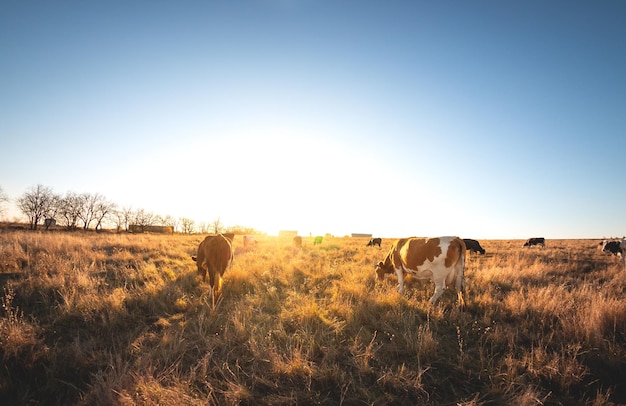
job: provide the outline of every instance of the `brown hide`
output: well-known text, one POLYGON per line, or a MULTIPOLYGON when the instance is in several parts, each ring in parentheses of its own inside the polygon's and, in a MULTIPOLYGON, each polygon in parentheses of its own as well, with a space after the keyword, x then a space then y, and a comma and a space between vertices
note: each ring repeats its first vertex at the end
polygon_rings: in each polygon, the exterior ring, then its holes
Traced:
POLYGON ((197 256, 194 260, 197 262, 198 274, 202 276, 204 282, 208 273, 209 275, 209 284, 213 289, 217 283, 219 289, 219 282, 221 277, 232 262, 233 256, 232 246, 230 240, 221 234, 213 236, 208 236, 199 244, 197 256))

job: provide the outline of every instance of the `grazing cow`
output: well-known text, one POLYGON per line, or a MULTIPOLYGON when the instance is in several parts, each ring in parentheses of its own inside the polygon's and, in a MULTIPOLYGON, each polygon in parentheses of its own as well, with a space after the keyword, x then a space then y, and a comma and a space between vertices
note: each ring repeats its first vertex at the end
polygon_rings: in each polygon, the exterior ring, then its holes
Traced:
POLYGON ((300 248, 302 247, 302 237, 300 236, 294 236, 293 239, 293 243, 295 247, 300 248))
POLYGON ((323 240, 323 237, 321 236, 316 236, 314 240, 314 243, 312 244, 316 245, 321 244, 323 240))
POLYGON ((603 252, 608 252, 616 256, 621 257, 625 271, 626 269, 626 238, 621 240, 617 240, 611 241, 605 240, 601 242, 601 248, 603 252))
POLYGON ((369 248, 369 246, 373 246, 378 245, 380 249, 382 241, 382 239, 380 238, 371 238, 367 245, 369 248))
POLYGON ((541 237, 537 238, 529 238, 523 245, 523 247, 531 247, 537 245, 542 246, 540 247, 545 247, 545 238, 541 237))
POLYGON ((212 236, 208 236, 198 245, 197 257, 192 255, 192 259, 197 263, 198 274, 202 276, 203 281, 206 281, 207 271, 209 274, 209 283, 211 287, 212 304, 215 308, 215 297, 221 293, 222 276, 227 268, 231 265, 233 258, 233 252, 231 242, 227 237, 221 234, 212 236))
POLYGON ((243 244, 244 248, 247 248, 257 244, 257 242, 256 238, 252 235, 244 235, 243 238, 243 244))
POLYGON ((603 247, 600 249, 604 252, 608 252, 612 254, 617 256, 621 256, 624 254, 622 245, 625 241, 610 241, 606 240, 601 243, 603 247))
POLYGON ((479 253, 484 255, 485 254, 485 250, 483 249, 478 241, 473 239, 463 239, 464 242, 466 246, 466 249, 472 253, 479 253))
POLYGON ((404 281, 405 273, 408 273, 419 279, 432 279, 435 285, 435 291, 430 301, 433 305, 441 295, 447 286, 455 285, 460 306, 464 309, 465 303, 464 297, 466 288, 464 275, 466 247, 462 239, 455 237, 421 238, 412 237, 395 241, 384 260, 378 263, 376 271, 379 280, 383 279, 385 274, 390 274, 395 272, 398 278, 398 290, 402 295, 404 291, 404 281))

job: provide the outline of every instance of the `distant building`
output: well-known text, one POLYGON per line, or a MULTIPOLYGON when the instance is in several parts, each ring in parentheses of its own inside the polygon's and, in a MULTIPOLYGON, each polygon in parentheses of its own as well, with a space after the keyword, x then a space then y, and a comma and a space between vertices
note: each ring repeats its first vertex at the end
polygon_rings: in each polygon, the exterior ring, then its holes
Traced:
POLYGON ((279 237, 283 237, 292 238, 298 235, 298 231, 296 230, 280 230, 278 234, 279 237))
POLYGON ((46 228, 51 227, 52 227, 56 226, 56 220, 53 218, 46 218, 44 221, 44 225, 46 228))
POLYGON ((372 234, 356 233, 352 233, 351 236, 353 238, 371 238, 372 236, 372 234))

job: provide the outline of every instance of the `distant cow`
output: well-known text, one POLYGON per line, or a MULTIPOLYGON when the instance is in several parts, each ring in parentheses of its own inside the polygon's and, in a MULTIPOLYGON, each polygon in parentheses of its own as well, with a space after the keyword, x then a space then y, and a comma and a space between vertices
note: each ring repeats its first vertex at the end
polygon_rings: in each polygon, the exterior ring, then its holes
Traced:
POLYGON ((209 283, 211 287, 212 304, 215 308, 215 297, 221 294, 222 277, 226 269, 231 265, 233 258, 233 252, 231 242, 227 237, 221 234, 211 236, 207 236, 198 246, 197 256, 192 256, 192 259, 197 263, 198 274, 202 276, 203 281, 206 281, 207 271, 209 275, 209 283))
POLYGON ((537 238, 529 238, 523 245, 523 247, 531 247, 537 245, 544 247, 545 247, 545 238, 541 237, 537 238))
POLYGON ((608 252, 612 254, 617 256, 621 256, 624 254, 622 245, 623 241, 610 241, 606 240, 601 243, 602 244, 601 249, 604 252, 608 252))
POLYGON ((243 238, 243 244, 244 248, 247 248, 253 246, 257 244, 257 242, 256 238, 252 235, 244 235, 243 238))
POLYGON ((462 239, 455 237, 441 237, 437 238, 406 238, 395 241, 384 260, 378 263, 376 271, 379 280, 383 279, 385 274, 390 274, 395 272, 398 278, 398 290, 402 295, 404 291, 404 276, 408 273, 419 279, 432 279, 435 285, 435 291, 430 301, 433 305, 441 295, 447 286, 455 285, 458 296, 459 304, 463 308, 465 304, 464 298, 466 287, 464 275, 466 247, 462 239))
POLYGON ((369 248, 369 246, 373 246, 378 245, 380 249, 382 241, 382 239, 380 238, 371 238, 367 245, 369 248))
POLYGON ((314 240, 314 243, 312 244, 316 245, 321 244, 323 240, 323 237, 321 236, 316 236, 314 240))
POLYGON ((473 239, 463 239, 464 242, 468 251, 472 253, 479 253, 484 255, 485 254, 485 250, 483 249, 478 241, 473 239))
POLYGON ((621 257, 625 271, 626 269, 626 238, 621 240, 611 241, 606 240, 601 243, 601 248, 603 252, 609 252, 614 255, 621 257))
POLYGON ((294 236, 293 239, 293 243, 295 247, 300 248, 302 247, 302 237, 300 236, 294 236))

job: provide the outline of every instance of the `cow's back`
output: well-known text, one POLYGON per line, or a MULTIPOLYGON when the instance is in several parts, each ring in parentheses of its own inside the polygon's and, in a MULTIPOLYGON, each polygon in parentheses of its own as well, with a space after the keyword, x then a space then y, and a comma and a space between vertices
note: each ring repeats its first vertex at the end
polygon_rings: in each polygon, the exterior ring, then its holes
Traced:
POLYGON ((231 242, 228 238, 220 234, 215 236, 207 242, 205 256, 206 254, 207 261, 215 270, 221 274, 223 274, 226 269, 231 263, 233 255, 231 242))
POLYGON ((442 253, 442 249, 440 246, 440 238, 430 238, 426 239, 420 238, 410 238, 398 241, 396 252, 399 257, 394 258, 394 265, 401 264, 407 269, 416 271, 421 267, 436 262, 436 261, 442 253))

